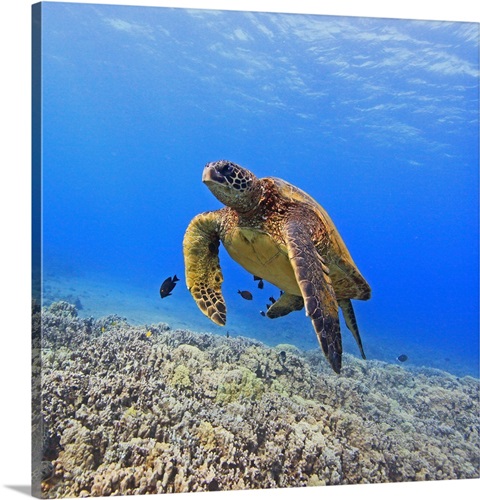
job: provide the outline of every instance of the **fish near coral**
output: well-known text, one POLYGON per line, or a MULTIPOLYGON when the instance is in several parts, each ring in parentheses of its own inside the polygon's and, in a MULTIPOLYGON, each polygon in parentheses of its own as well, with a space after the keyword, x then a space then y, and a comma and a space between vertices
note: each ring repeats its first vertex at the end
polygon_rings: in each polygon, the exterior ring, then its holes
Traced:
POLYGON ((175 287, 177 282, 180 280, 178 278, 175 274, 173 277, 169 277, 165 279, 160 288, 160 294, 161 298, 164 298, 171 295, 171 293, 175 287))
POLYGON ((253 295, 248 291, 241 291, 239 289, 237 293, 241 295, 241 297, 245 299, 246 300, 251 300, 253 299, 253 295))

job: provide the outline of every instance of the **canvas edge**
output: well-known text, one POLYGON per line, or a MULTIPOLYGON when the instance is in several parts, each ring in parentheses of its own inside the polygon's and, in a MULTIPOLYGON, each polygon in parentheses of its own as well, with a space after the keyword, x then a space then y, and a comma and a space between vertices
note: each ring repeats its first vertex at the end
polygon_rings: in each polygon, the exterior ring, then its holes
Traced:
POLYGON ((42 269, 41 190, 41 121, 42 72, 41 67, 42 35, 42 3, 36 3, 31 6, 31 68, 32 72, 31 89, 32 106, 31 111, 32 126, 31 131, 32 156, 31 161, 31 197, 32 201, 31 216, 31 306, 32 317, 31 324, 31 418, 31 494, 36 497, 41 498, 42 460, 43 429, 41 413, 41 331, 39 317, 41 309, 42 269))

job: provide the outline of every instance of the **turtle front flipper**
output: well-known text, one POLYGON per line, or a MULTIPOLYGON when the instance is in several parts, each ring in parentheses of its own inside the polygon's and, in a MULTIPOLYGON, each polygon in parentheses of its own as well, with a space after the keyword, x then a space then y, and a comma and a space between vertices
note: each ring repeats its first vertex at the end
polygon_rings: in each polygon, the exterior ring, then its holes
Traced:
POLYGON ((288 314, 293 311, 297 311, 302 309, 304 305, 303 298, 297 295, 293 295, 286 292, 280 296, 278 300, 277 300, 271 305, 266 313, 267 317, 272 319, 284 316, 288 314))
POLYGON ((218 252, 220 240, 218 230, 219 226, 218 219, 218 211, 200 214, 191 221, 185 233, 183 244, 183 250, 185 263, 186 285, 202 312, 218 325, 224 326, 226 322, 226 307, 221 288, 223 277, 220 266, 218 252))
POLYGON ((308 222, 301 219, 297 222, 291 219, 287 223, 285 229, 285 237, 289 258, 305 303, 306 313, 311 319, 318 339, 326 357, 335 372, 339 374, 341 367, 342 347, 337 300, 328 273, 328 269, 313 243, 308 222))
POLYGON ((350 299, 343 299, 337 301, 342 310, 346 325, 351 332, 356 342, 361 354, 362 358, 366 359, 358 327, 353 307, 350 299))

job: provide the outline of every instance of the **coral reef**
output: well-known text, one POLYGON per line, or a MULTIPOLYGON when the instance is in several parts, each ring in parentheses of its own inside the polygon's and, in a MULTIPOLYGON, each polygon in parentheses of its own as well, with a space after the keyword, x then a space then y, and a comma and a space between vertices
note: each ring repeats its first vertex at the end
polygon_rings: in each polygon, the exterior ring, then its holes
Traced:
POLYGON ((251 339, 169 329, 165 323, 133 327, 120 317, 79 319, 74 306, 61 301, 42 310, 41 360, 42 364, 42 413, 46 436, 43 467, 50 465, 50 477, 42 483, 42 495, 47 498, 98 496, 235 489, 467 478, 479 477, 479 425, 478 414, 479 380, 470 377, 458 378, 439 370, 413 369, 372 361, 361 361, 346 354, 341 376, 331 372, 319 350, 304 352, 286 344, 271 348, 251 339))

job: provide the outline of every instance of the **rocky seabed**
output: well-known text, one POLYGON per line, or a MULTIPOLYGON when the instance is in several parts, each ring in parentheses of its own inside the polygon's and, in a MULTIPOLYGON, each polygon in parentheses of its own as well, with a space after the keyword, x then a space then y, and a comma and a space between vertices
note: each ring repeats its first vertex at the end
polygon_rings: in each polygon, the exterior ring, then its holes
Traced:
POLYGON ((33 371, 41 378, 38 387, 41 413, 34 418, 34 431, 42 454, 33 476, 44 498, 79 497, 283 487, 472 478, 479 477, 479 380, 471 377, 458 378, 446 372, 427 368, 415 369, 373 361, 364 361, 346 354, 340 376, 331 371, 319 349, 305 352, 286 344, 271 348, 250 338, 224 336, 171 329, 164 323, 134 327, 118 316, 80 319, 73 304, 58 302, 33 313, 34 331, 43 333, 34 337, 33 371))

